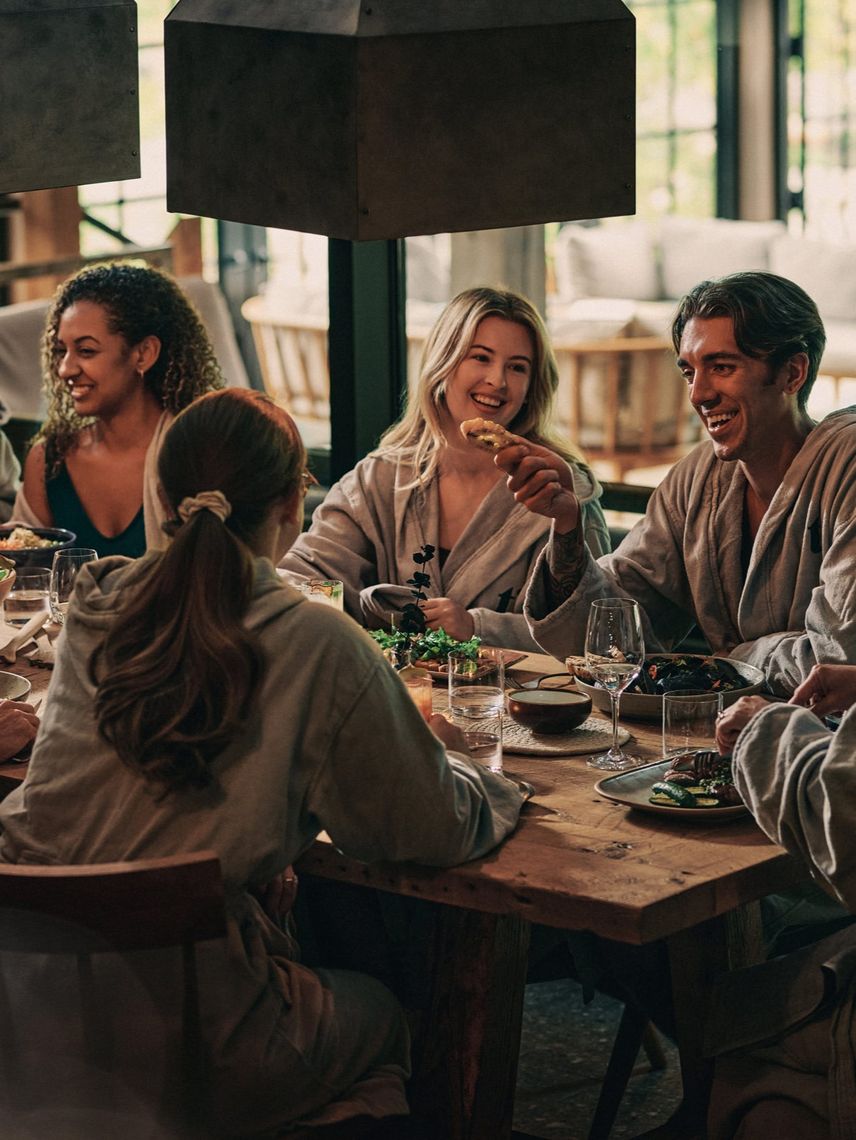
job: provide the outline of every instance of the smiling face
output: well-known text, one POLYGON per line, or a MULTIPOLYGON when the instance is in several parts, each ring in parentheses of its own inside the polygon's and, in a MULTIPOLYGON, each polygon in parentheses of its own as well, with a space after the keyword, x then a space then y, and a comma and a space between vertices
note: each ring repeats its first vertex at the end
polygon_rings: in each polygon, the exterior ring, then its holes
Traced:
POLYGON ((783 448, 799 435, 798 426, 801 416, 797 406, 797 393, 805 379, 806 356, 800 352, 776 370, 767 361, 746 355, 736 345, 731 317, 693 318, 688 321, 681 337, 678 366, 687 381, 689 399, 707 429, 718 458, 724 461, 740 460, 748 465, 778 462, 783 448))
POLYGON ((460 422, 480 416, 506 426, 514 420, 525 401, 530 382, 534 353, 531 334, 524 325, 495 316, 488 316, 478 323, 472 344, 446 384, 445 401, 447 428, 457 435, 460 422))
POLYGON ((76 412, 82 416, 109 416, 129 401, 143 394, 144 382, 140 375, 140 369, 144 370, 149 355, 141 346, 129 347, 123 336, 110 330, 107 310, 97 303, 81 300, 70 305, 60 316, 55 345, 55 363, 57 374, 70 393, 76 412))

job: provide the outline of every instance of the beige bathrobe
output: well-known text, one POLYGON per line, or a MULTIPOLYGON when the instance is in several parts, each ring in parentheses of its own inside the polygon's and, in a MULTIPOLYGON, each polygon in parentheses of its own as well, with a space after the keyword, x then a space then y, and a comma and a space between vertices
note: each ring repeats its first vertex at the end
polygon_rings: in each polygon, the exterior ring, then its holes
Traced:
MULTIPOLYGON (((385 454, 369 455, 332 487, 314 515, 311 528, 299 538, 279 566, 294 584, 310 576, 343 580, 346 612, 371 628, 385 625, 389 611, 398 610, 412 598, 406 582, 418 568, 412 557, 425 543, 439 548, 439 497, 437 477, 425 484, 413 486, 414 470, 385 454)), ((473 618, 476 634, 487 644, 538 652, 522 612, 526 584, 536 559, 548 537, 550 522, 518 505, 502 480, 486 496, 441 568, 438 555, 424 568, 432 582, 425 592, 431 597, 448 597, 465 607, 473 618)), ((572 466, 575 487, 583 505, 583 522, 587 544, 596 557, 610 550, 609 536, 599 503, 601 488, 594 476, 582 465, 572 466)))
MULTIPOLYGON (((755 1102, 773 1096, 781 1100, 775 1132, 766 1120, 769 1139, 799 1137, 799 1127, 790 1120, 791 1103, 804 1106, 829 1124, 829 1135, 836 1140, 856 1139, 856 924, 808 948, 721 979, 707 1030, 708 1050, 718 1057, 709 1134, 712 1140, 727 1140, 755 1102)), ((850 711, 833 734, 807 709, 775 703, 752 719, 738 738, 734 753, 735 784, 765 833, 796 856, 852 913, 856 913, 856 707, 850 711)))
POLYGON ((791 694, 816 662, 856 663, 856 407, 830 414, 812 430, 789 468, 758 529, 746 574, 742 564, 743 517, 746 482, 740 463, 718 461, 708 440, 674 466, 650 499, 646 514, 613 553, 597 561, 591 558, 576 591, 552 612, 546 597, 543 567, 535 571, 524 610, 537 643, 558 657, 582 653, 590 603, 594 598, 614 595, 633 597, 642 607, 647 649, 669 651, 697 623, 712 649, 763 668, 773 693, 791 694))
MULTIPOLYGON (((257 561, 255 593, 246 624, 259 635, 267 668, 250 724, 214 763, 215 784, 208 790, 155 798, 97 734, 93 718, 94 689, 87 673, 90 656, 114 621, 122 587, 151 565, 152 553, 139 560, 108 558, 83 569, 63 634, 42 725, 24 784, 0 804, 0 858, 13 863, 79 864, 139 859, 212 848, 221 860, 227 892, 228 937, 201 947, 203 1026, 215 1069, 218 1120, 228 1137, 279 1128, 295 1119, 340 1119, 364 1112, 376 1115, 407 1111, 402 1085, 408 1066, 406 1033, 397 1003, 381 985, 359 974, 313 972, 294 962, 292 943, 265 916, 249 889, 266 883, 301 856, 322 829, 348 854, 364 860, 413 860, 442 867, 480 856, 500 842, 516 825, 522 798, 515 784, 446 751, 424 722, 399 679, 369 637, 344 615, 304 601, 298 592, 280 582, 270 562, 257 561)), ((150 1025, 136 1005, 131 987, 121 995, 138 1064, 157 1071, 157 1047, 146 1050, 150 1025)), ((135 964, 135 973, 145 981, 151 968, 159 993, 167 976, 159 956, 153 965, 135 964)), ((48 965, 35 990, 62 1002, 64 986, 51 993, 52 968, 48 965)), ((167 1020, 177 1014, 179 1003, 176 995, 158 1012, 167 1020)))

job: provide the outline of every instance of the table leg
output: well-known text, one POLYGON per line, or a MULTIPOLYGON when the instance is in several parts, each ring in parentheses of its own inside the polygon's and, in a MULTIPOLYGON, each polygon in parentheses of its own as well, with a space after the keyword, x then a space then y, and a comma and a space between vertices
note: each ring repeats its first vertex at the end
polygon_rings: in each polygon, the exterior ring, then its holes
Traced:
POLYGON ((432 1005, 422 1039, 410 1095, 415 1113, 435 1123, 439 1134, 451 1140, 500 1140, 510 1137, 529 942, 529 924, 517 916, 488 914, 442 906, 434 946, 432 1005))
POLYGON ((753 902, 667 939, 683 1090, 682 1104, 666 1123, 637 1137, 636 1140, 692 1140, 703 1135, 713 1069, 713 1064, 704 1053, 704 1031, 713 982, 722 973, 761 961, 764 956, 759 903, 753 902))

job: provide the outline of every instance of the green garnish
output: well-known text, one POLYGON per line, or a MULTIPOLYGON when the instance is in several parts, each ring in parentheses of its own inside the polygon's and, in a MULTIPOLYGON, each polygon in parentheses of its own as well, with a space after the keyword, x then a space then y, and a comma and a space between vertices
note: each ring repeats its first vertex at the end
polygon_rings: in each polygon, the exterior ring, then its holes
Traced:
POLYGON ((412 660, 445 662, 450 652, 464 653, 476 661, 481 640, 478 636, 463 642, 451 637, 441 628, 436 630, 428 630, 422 634, 414 635, 399 631, 392 632, 380 630, 371 631, 371 635, 383 649, 396 648, 410 649, 412 660))

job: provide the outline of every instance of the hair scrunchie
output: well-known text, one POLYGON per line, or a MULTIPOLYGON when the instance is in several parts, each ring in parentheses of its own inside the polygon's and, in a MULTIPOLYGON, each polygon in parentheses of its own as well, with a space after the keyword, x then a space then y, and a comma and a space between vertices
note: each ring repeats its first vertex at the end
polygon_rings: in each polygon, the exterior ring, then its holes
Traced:
POLYGON ((224 523, 232 511, 232 506, 220 490, 199 492, 196 496, 186 496, 178 506, 178 515, 182 522, 186 522, 194 515, 202 510, 207 510, 219 518, 224 523))

